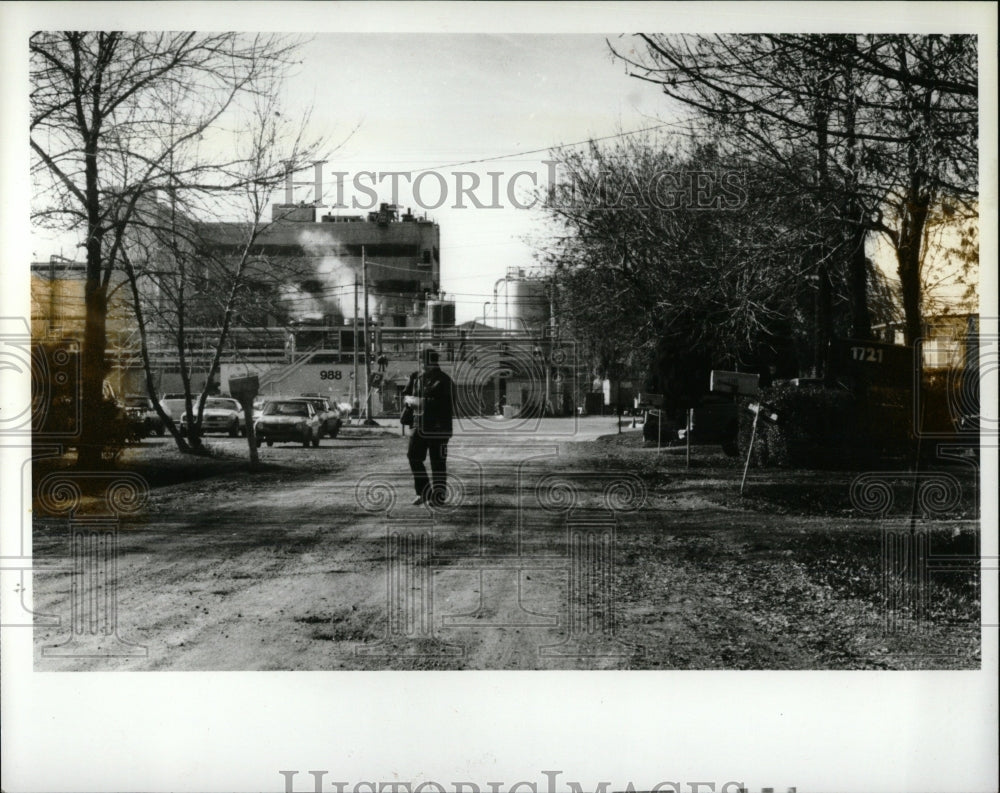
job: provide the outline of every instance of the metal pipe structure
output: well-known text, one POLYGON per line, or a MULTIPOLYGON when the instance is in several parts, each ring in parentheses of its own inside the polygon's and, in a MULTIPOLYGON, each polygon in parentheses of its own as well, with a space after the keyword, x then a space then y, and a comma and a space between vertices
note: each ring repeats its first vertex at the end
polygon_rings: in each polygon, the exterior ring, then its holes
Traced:
POLYGON ((356 276, 354 286, 354 308, 353 331, 353 381, 352 412, 356 405, 360 419, 360 402, 358 396, 358 348, 359 344, 358 333, 358 294, 359 284, 356 276))
POLYGON ((483 303, 483 325, 487 324, 487 309, 491 304, 490 300, 483 303))
MULTIPOLYGON (((494 310, 494 324, 498 327, 498 292, 499 284, 508 282, 507 275, 502 278, 497 280, 494 285, 493 292, 494 298, 493 302, 494 310)), ((506 317, 505 319, 505 325, 506 323, 506 317)))

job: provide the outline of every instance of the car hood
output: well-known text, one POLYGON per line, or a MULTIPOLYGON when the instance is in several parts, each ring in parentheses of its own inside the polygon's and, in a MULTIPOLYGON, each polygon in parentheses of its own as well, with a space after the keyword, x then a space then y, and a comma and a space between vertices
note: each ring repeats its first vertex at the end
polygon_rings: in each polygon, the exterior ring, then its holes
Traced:
POLYGON ((309 421, 308 417, 302 416, 280 415, 265 415, 260 417, 259 421, 266 423, 289 424, 309 421))
POLYGON ((203 412, 203 418, 213 417, 215 418, 224 417, 232 417, 238 415, 237 411, 228 409, 206 408, 203 412))

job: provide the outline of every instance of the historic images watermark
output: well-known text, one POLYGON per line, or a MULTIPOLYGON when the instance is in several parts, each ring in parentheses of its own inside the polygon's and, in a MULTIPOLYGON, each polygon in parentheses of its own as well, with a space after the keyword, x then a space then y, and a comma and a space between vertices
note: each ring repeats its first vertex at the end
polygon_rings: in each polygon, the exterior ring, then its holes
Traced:
POLYGON ((615 581, 618 520, 646 505, 646 489, 641 479, 630 471, 604 471, 573 476, 546 473, 546 464, 559 455, 554 449, 539 449, 516 462, 516 498, 511 535, 501 547, 487 542, 485 506, 489 492, 486 473, 478 462, 468 457, 449 456, 463 473, 448 472, 444 498, 419 518, 395 515, 400 498, 409 488, 408 475, 393 471, 366 474, 355 486, 355 500, 361 510, 383 516, 385 535, 385 633, 378 641, 354 648, 357 655, 383 657, 464 656, 463 632, 512 628, 536 630, 534 651, 541 657, 626 658, 632 649, 617 636, 618 620, 615 581), (435 595, 439 575, 464 577, 478 594, 478 601, 442 614, 435 595), (552 585, 560 591, 558 612, 536 610, 531 592, 552 585), (555 521, 561 526, 562 543, 537 545, 535 527, 555 521), (464 526, 459 537, 454 536, 454 521, 464 526))
POLYGON ((540 337, 524 340, 503 332, 475 329, 462 339, 456 352, 452 377, 456 384, 455 401, 456 422, 463 433, 474 433, 482 435, 523 436, 528 439, 540 433, 544 416, 562 412, 568 414, 568 420, 547 428, 547 435, 574 436, 579 430, 578 415, 572 408, 586 375, 586 370, 576 342, 570 339, 554 338, 548 330, 540 337), (494 419, 503 412, 500 396, 503 392, 516 394, 520 397, 518 410, 501 424, 494 419))
MULTIPOLYGON (((637 785, 631 781, 614 785, 610 780, 584 784, 578 781, 560 780, 564 771, 544 770, 539 773, 546 778, 542 783, 525 779, 510 783, 499 781, 488 781, 481 784, 473 781, 455 781, 443 782, 428 780, 420 782, 364 780, 352 783, 328 778, 329 770, 313 770, 302 772, 295 770, 279 770, 284 780, 284 793, 400 793, 561 793, 565 791, 572 793, 673 793, 748 793, 744 782, 735 780, 721 781, 660 781, 652 785, 646 784, 637 785)), ((795 793, 796 788, 790 786, 787 793, 795 793)))
POLYGON ((148 649, 120 636, 118 614, 118 554, 120 525, 144 509, 150 488, 145 478, 132 472, 67 470, 50 472, 30 487, 34 462, 62 454, 79 436, 81 429, 81 391, 80 344, 71 338, 36 344, 31 336, 29 323, 23 318, 0 318, 0 370, 19 380, 4 390, 4 417, 0 422, 0 438, 5 456, 20 454, 20 481, 6 483, 5 493, 19 492, 20 554, 3 557, 1 572, 16 575, 16 600, 4 612, 2 625, 7 628, 43 626, 63 628, 62 639, 41 649, 43 657, 145 657, 148 649), (33 520, 56 520, 67 529, 68 550, 59 565, 38 564, 28 553, 33 520), (70 591, 68 614, 36 614, 32 602, 32 575, 67 575, 70 591), (26 379, 30 377, 30 390, 22 388, 26 379))
POLYGON ((993 379, 986 390, 995 393, 998 351, 998 336, 980 334, 977 327, 968 328, 968 343, 959 346, 956 337, 936 334, 917 340, 914 345, 912 395, 908 428, 914 442, 910 469, 862 472, 850 483, 851 506, 862 515, 878 521, 881 535, 881 620, 885 634, 917 633, 929 625, 942 580, 963 581, 978 595, 983 571, 995 571, 996 557, 983 556, 978 506, 975 519, 963 518, 963 503, 979 505, 981 443, 994 444, 997 434, 997 416, 983 413, 980 398, 984 377, 993 379), (945 356, 949 365, 941 375, 924 371, 927 358, 945 356), (975 540, 965 552, 953 550, 951 541, 963 534, 975 540), (951 471, 932 467, 931 463, 948 463, 951 471))
POLYGON ((618 167, 603 167, 585 175, 572 172, 556 160, 543 160, 537 169, 475 171, 434 169, 414 171, 331 171, 335 186, 331 196, 324 192, 323 163, 316 163, 314 182, 289 181, 289 185, 314 185, 315 205, 341 210, 376 211, 388 193, 388 203, 395 205, 410 202, 420 210, 459 209, 496 210, 508 209, 527 210, 536 208, 594 210, 614 210, 630 208, 664 211, 706 210, 724 211, 741 209, 747 202, 747 173, 734 169, 662 169, 640 172, 625 164, 618 167))

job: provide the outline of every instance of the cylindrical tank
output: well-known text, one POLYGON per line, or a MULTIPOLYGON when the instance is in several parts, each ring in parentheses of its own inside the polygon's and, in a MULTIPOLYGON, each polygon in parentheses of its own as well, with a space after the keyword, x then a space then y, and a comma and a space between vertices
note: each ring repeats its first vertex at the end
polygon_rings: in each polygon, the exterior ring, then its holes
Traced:
POLYGON ((549 320, 549 301, 547 285, 547 281, 539 279, 519 279, 508 282, 509 296, 509 309, 513 327, 517 327, 523 324, 529 328, 537 329, 543 327, 549 320))

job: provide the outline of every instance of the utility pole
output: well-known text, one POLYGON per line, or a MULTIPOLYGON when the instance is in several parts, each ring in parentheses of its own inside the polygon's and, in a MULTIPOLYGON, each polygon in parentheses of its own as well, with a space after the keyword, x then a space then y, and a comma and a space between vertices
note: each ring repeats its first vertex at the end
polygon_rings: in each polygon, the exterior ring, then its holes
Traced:
MULTIPOLYGON (((554 279, 549 283, 549 292, 548 343, 545 356, 545 409, 549 415, 558 415, 552 403, 551 385, 552 365, 552 357, 555 350, 556 337, 555 328, 555 311, 554 300, 555 286, 554 279)), ((543 337, 545 332, 545 323, 542 327, 543 337)))
POLYGON ((551 388, 550 379, 551 356, 552 348, 550 339, 549 344, 541 346, 542 360, 542 364, 544 368, 545 382, 545 387, 544 402, 542 410, 542 418, 553 413, 551 402, 551 388))
POLYGON ((356 276, 354 286, 354 299, 353 342, 353 386, 352 409, 356 404, 360 413, 360 404, 358 396, 358 346, 359 342, 358 335, 358 313, 359 309, 358 296, 359 283, 356 276))
POLYGON ((375 425, 371 415, 371 394, 370 383, 371 379, 370 366, 369 321, 366 253, 363 245, 361 250, 362 258, 362 286, 364 305, 363 323, 364 322, 363 332, 365 348, 364 358, 365 368, 365 389, 366 393, 365 412, 365 425, 375 425))

